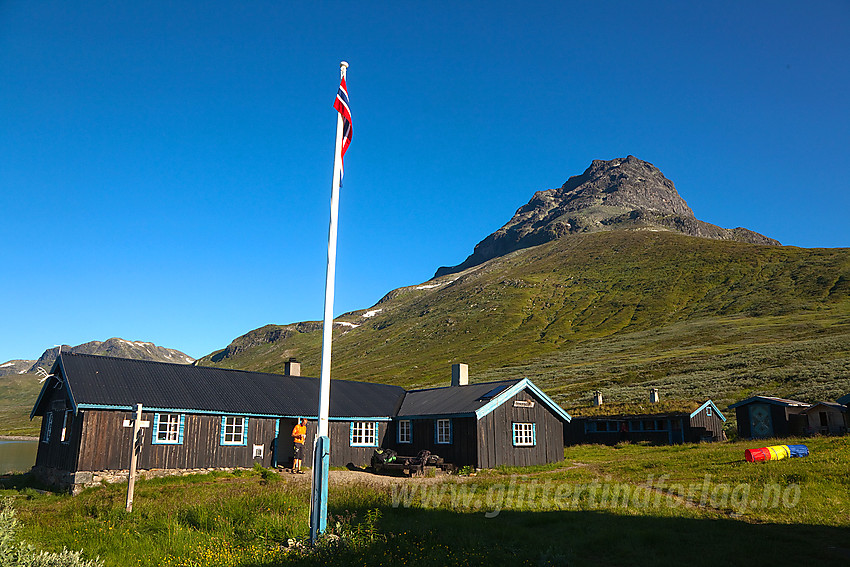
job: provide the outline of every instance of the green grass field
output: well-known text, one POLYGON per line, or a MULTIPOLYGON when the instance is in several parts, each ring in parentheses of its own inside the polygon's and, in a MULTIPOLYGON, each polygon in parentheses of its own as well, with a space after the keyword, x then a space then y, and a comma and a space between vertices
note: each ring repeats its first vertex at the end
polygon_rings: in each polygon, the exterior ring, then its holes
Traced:
POLYGON ((124 513, 125 484, 91 489, 76 497, 37 492, 20 476, 3 479, 0 495, 11 496, 23 524, 22 537, 45 550, 83 549, 87 557, 100 556, 107 566, 147 565, 151 566, 394 565, 846 565, 850 558, 850 437, 783 440, 808 444, 812 454, 806 458, 754 464, 743 461, 743 449, 763 445, 743 442, 657 447, 636 445, 568 447, 562 463, 521 469, 503 468, 468 477, 453 476, 430 481, 397 479, 393 484, 331 484, 329 533, 334 535, 309 554, 287 543, 306 537, 309 501, 308 485, 265 470, 198 475, 138 482, 133 514, 124 513))
POLYGON ((0 377, 0 435, 38 436, 40 430, 41 422, 40 417, 30 421, 29 416, 42 386, 38 381, 37 375, 32 374, 15 374, 0 377))

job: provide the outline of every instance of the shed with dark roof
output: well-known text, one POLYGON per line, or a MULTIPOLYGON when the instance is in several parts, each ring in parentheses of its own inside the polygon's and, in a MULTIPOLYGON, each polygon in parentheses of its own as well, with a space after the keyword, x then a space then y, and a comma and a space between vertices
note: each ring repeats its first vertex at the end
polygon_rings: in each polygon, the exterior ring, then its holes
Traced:
POLYGON ((818 402, 801 412, 807 417, 807 426, 806 433, 812 435, 845 435, 850 427, 850 413, 847 406, 843 404, 834 402, 818 402))
POLYGON ((756 395, 733 404, 728 407, 736 411, 738 435, 743 438, 761 438, 784 437, 791 435, 804 435, 807 424, 806 418, 803 412, 811 405, 805 402, 769 396, 756 395))
POLYGON ((555 462, 563 459, 563 427, 572 417, 528 379, 515 379, 505 381, 474 384, 458 384, 446 387, 408 391, 395 419, 391 425, 390 435, 400 455, 424 448, 458 466, 470 466, 476 468, 490 468, 498 466, 525 466, 555 462))

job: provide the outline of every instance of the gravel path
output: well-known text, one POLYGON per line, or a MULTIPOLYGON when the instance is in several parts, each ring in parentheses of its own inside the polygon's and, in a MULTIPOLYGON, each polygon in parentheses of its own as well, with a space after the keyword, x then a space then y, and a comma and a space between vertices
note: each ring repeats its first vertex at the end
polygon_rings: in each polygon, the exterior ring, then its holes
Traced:
MULTIPOLYGON (((361 484, 376 487, 385 487, 402 484, 435 484, 449 480, 464 481, 467 477, 442 474, 438 476, 412 477, 395 476, 382 474, 375 474, 371 472, 360 470, 329 470, 329 483, 340 483, 361 484)), ((304 475, 298 474, 294 475, 286 471, 280 473, 283 478, 290 481, 310 483, 312 478, 311 471, 305 471, 304 475)))

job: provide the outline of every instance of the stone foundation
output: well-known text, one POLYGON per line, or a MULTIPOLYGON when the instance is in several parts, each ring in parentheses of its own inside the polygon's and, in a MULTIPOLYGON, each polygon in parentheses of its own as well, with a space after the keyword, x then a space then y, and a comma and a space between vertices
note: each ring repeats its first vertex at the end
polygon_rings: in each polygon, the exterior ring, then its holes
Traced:
MULTIPOLYGON (((34 466, 30 473, 41 482, 45 484, 76 495, 88 488, 101 485, 105 483, 110 484, 128 482, 129 470, 82 471, 72 472, 41 466, 34 466)), ((138 469, 137 478, 149 479, 170 476, 184 476, 192 474, 199 474, 217 471, 230 472, 238 468, 181 469, 138 469)))

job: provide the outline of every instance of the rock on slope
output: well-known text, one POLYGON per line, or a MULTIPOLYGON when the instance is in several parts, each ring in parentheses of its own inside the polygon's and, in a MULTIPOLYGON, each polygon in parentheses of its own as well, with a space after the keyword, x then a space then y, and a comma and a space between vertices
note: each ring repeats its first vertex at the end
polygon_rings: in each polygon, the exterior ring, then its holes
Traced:
POLYGON ((654 165, 631 156, 608 161, 594 160, 582 175, 572 177, 560 188, 536 192, 530 201, 518 210, 509 222, 475 246, 473 253, 462 263, 453 267, 440 267, 434 277, 458 272, 519 249, 537 245, 571 234, 612 230, 667 230, 700 237, 762 244, 779 245, 778 241, 744 228, 726 229, 698 220, 670 181, 654 165))

